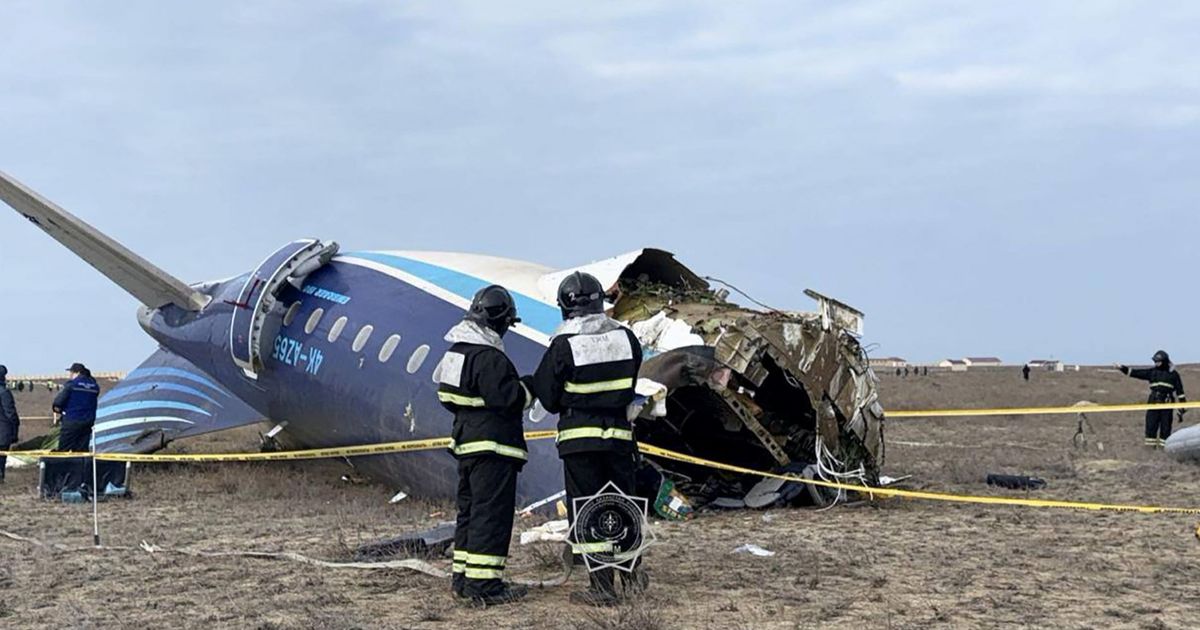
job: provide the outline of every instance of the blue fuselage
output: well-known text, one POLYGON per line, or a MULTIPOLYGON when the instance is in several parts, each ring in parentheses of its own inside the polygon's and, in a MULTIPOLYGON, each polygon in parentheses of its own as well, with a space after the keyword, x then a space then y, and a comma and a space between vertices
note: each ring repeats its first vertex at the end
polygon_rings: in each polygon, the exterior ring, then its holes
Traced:
MULTIPOLYGON (((236 305, 229 300, 245 282, 245 276, 226 282, 214 292, 214 305, 194 322, 172 321, 172 313, 157 313, 142 324, 166 347, 189 360, 271 421, 287 423, 284 434, 293 445, 312 448, 448 437, 454 417, 438 403, 432 372, 449 344, 442 337, 460 319, 471 296, 489 281, 439 266, 393 254, 363 253, 340 256, 308 276, 299 288, 288 285, 279 296, 279 307, 268 318, 262 342, 263 367, 256 379, 248 376, 230 359, 229 346, 243 338, 228 331, 236 305)), ((455 461, 448 452, 439 450, 357 458, 354 465, 407 491, 424 496, 452 496, 456 481, 455 461)), ((507 353, 521 373, 531 373, 540 361, 547 340, 560 319, 556 306, 514 291, 523 324, 505 337, 507 353)), ((552 440, 530 442, 530 459, 521 473, 518 488, 521 497, 537 499, 562 489, 561 466, 552 440)), ((552 416, 535 424, 526 416, 526 430, 553 429, 557 420, 552 416)))

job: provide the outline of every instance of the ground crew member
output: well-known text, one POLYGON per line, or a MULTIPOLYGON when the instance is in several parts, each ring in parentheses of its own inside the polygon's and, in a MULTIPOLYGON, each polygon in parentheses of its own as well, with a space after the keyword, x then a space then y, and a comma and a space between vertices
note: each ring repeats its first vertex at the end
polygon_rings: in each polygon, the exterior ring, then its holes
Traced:
MULTIPOLYGON (((1166 351, 1160 350, 1153 355, 1154 368, 1132 368, 1119 364, 1118 369, 1130 377, 1150 382, 1150 392, 1147 402, 1151 404, 1186 402, 1186 398, 1181 377, 1174 367, 1166 351)), ((1144 445, 1155 448, 1162 448, 1172 431, 1173 409, 1151 409, 1146 412, 1144 445)), ((1176 410, 1180 424, 1187 409, 1176 410)))
POLYGON ((97 410, 100 387, 88 369, 82 363, 74 363, 68 368, 71 378, 54 399, 52 408, 56 421, 62 422, 57 451, 68 452, 83 452, 91 450, 91 438, 97 410))
MULTIPOLYGON (((12 444, 19 442, 19 429, 20 419, 15 404, 13 395, 7 386, 6 379, 8 371, 4 365, 0 365, 0 451, 8 450, 12 444)), ((5 478, 6 456, 0 454, 0 482, 3 482, 5 478)))
MULTIPOLYGON (((585 273, 577 272, 565 277, 558 290, 558 302, 564 319, 530 382, 536 396, 548 412, 559 414, 557 445, 563 464, 568 506, 572 523, 574 519, 574 498, 597 494, 610 481, 627 494, 634 494, 636 446, 626 407, 634 400, 635 384, 642 360, 642 350, 637 338, 631 331, 606 315, 604 309, 604 290, 597 278, 585 273)), ((572 601, 600 606, 618 603, 612 568, 591 572, 589 590, 571 594, 572 601)), ((644 588, 646 578, 639 568, 636 576, 621 575, 627 587, 644 588)), ((585 541, 573 540, 573 551, 578 554, 587 551, 580 545, 585 541)))
POLYGON ((451 329, 444 338, 452 343, 434 373, 441 404, 455 414, 450 448, 458 461, 457 513, 452 581, 452 592, 484 606, 513 602, 527 595, 527 587, 502 582, 508 552, 515 511, 517 474, 528 458, 523 429, 523 413, 533 400, 503 348, 502 336, 519 320, 512 297, 505 288, 494 284, 478 291, 463 321, 451 329))

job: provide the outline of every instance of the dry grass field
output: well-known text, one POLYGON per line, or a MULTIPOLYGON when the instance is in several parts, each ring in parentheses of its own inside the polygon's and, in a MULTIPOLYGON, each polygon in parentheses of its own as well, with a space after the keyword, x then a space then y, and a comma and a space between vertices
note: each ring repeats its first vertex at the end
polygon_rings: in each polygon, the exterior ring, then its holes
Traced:
MULTIPOLYGON (((786 510, 704 513, 688 523, 655 523, 661 544, 647 557, 653 590, 639 603, 604 612, 570 605, 566 593, 583 582, 537 592, 520 605, 479 610, 458 606, 441 580, 397 570, 322 569, 291 562, 238 558, 202 558, 128 550, 92 550, 89 507, 36 500, 36 470, 22 468, 0 487, 0 528, 73 549, 41 547, 0 538, 0 628, 76 627, 289 628, 577 628, 645 630, 684 628, 1199 628, 1200 543, 1193 533, 1200 517, 997 507, 897 500, 818 511, 786 510), (731 554, 742 543, 755 543, 776 552, 773 558, 731 554)), ((346 559, 354 545, 453 517, 450 504, 410 500, 389 506, 390 488, 342 482, 346 467, 338 462, 139 466, 133 479, 134 499, 101 504, 105 544, 135 548, 141 540, 173 549, 291 551, 327 559, 346 559)), ((1141 414, 1093 415, 1102 451, 1073 449, 1074 415, 890 421, 886 474, 912 474, 911 487, 948 492, 1024 496, 983 485, 989 471, 1045 477, 1049 486, 1031 496, 1108 502, 1200 506, 1200 467, 1176 463, 1141 447, 1141 414)), ((1013 369, 901 378, 883 374, 884 401, 893 409, 1046 405, 1143 401, 1144 385, 1107 370, 1037 374, 1026 384, 1013 369)), ((254 449, 258 439, 253 428, 193 440, 181 446, 192 452, 254 449)), ((546 548, 514 546, 511 573, 531 577, 550 572, 546 548)), ((27 394, 17 398, 26 415, 36 415, 42 402, 27 394)), ((1200 392, 1200 371, 1187 370, 1184 383, 1200 392)), ((32 421, 22 431, 26 437, 46 428, 32 421)))

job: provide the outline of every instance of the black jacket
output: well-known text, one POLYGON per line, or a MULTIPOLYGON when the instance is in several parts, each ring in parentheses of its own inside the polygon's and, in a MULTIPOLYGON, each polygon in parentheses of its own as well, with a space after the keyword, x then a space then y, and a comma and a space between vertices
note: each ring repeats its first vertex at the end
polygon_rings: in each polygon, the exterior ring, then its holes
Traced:
POLYGON ((537 370, 530 380, 531 388, 547 411, 559 414, 557 445, 560 455, 597 451, 632 452, 636 449, 631 422, 627 418, 627 407, 634 400, 636 382, 643 358, 641 345, 633 332, 603 315, 591 315, 566 321, 553 339, 537 370))
POLYGON ((8 389, 4 380, 0 378, 0 447, 4 447, 18 441, 20 420, 12 393, 8 389))
POLYGON ((1173 367, 1165 369, 1156 367, 1150 368, 1130 368, 1122 366, 1122 371, 1133 378, 1150 382, 1150 393, 1147 402, 1154 403, 1185 402, 1186 398, 1181 377, 1173 367))
POLYGON ((434 377, 438 384, 438 398, 444 407, 455 414, 452 432, 451 451, 459 458, 483 455, 499 455, 523 462, 527 460, 527 450, 523 429, 523 412, 533 400, 504 351, 497 335, 470 322, 463 322, 449 332, 446 339, 453 342, 435 370, 434 377))

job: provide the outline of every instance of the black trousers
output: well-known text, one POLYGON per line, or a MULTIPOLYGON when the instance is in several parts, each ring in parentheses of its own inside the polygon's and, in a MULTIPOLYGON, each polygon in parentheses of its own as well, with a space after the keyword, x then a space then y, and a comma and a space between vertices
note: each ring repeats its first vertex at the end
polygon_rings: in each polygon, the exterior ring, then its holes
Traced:
POLYGON ((1147 440, 1156 439, 1166 440, 1171 434, 1174 414, 1174 410, 1168 409, 1153 409, 1146 412, 1145 431, 1145 437, 1147 440))
MULTIPOLYGON (((0 479, 4 479, 5 475, 5 470, 7 456, 0 455, 0 479)), ((11 444, 0 441, 0 451, 8 450, 11 446, 11 444)))
POLYGON ((466 577, 466 595, 485 595, 492 591, 503 587, 502 580, 508 553, 515 512, 517 476, 522 463, 514 459, 496 455, 478 455, 458 460, 458 468, 457 517, 456 521, 453 571, 466 577))
POLYGON ((610 480, 623 492, 632 496, 635 491, 635 455, 631 453, 619 453, 607 451, 577 453, 563 456, 565 484, 570 522, 574 523, 574 498, 596 495, 610 480))
POLYGON ((91 448, 91 444, 92 424, 73 423, 63 422, 61 428, 58 447, 54 450, 61 452, 90 452, 91 448))

